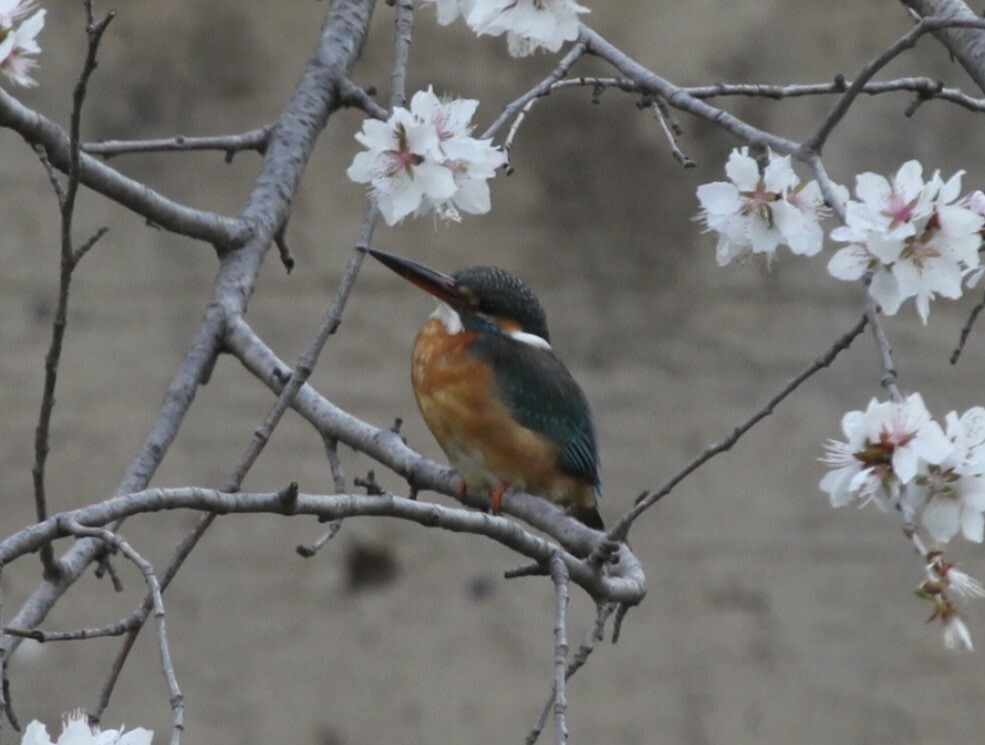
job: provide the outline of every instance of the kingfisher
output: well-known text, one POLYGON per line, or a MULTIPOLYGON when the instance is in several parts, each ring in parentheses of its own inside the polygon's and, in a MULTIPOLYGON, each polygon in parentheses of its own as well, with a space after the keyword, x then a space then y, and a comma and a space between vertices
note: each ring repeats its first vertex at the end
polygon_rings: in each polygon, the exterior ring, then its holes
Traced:
POLYGON ((596 505, 600 489, 600 467, 597 432, 593 412, 583 391, 551 348, 545 311, 534 293, 515 275, 496 267, 474 266, 446 275, 403 257, 368 249, 373 257, 405 279, 437 298, 439 304, 418 334, 413 348, 411 378, 416 401, 426 423, 460 477, 460 494, 488 492, 492 512, 499 513, 505 491, 515 488, 556 503, 590 528, 605 529, 596 505))

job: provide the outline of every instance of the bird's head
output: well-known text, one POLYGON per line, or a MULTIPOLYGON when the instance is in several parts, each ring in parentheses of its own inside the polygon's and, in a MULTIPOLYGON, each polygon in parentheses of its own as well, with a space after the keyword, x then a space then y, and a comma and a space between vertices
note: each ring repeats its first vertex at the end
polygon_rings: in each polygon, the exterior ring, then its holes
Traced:
POLYGON ((534 293, 516 276, 500 268, 484 266, 467 267, 448 276, 413 261, 369 248, 371 255, 390 269, 443 302, 460 317, 464 326, 468 327, 472 321, 492 323, 511 336, 528 335, 548 345, 550 341, 545 311, 534 293))

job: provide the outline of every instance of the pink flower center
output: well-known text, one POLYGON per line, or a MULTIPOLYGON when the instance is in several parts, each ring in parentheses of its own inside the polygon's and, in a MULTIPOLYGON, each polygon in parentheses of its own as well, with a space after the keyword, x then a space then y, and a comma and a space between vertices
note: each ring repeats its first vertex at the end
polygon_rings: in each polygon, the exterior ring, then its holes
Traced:
POLYGON ((895 227, 901 224, 911 221, 914 215, 914 202, 907 203, 903 201, 900 196, 894 193, 890 198, 888 208, 882 213, 891 218, 892 222, 891 227, 895 227))

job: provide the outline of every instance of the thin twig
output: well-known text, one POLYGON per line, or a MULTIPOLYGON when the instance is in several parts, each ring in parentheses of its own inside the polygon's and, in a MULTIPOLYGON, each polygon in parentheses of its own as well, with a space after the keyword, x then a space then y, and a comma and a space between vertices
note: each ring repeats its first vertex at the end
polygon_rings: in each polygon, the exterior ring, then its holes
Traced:
POLYGON ((869 323, 879 356, 883 373, 881 384, 894 402, 901 403, 904 399, 897 383, 897 373, 892 358, 892 349, 883 327, 879 316, 880 312, 877 302, 867 290, 865 317, 869 323))
MULTIPOLYGON (((844 94, 852 82, 839 75, 832 82, 797 84, 740 83, 718 83, 695 86, 682 86, 680 90, 697 99, 709 99, 727 97, 746 97, 779 100, 790 98, 844 94)), ((973 112, 985 112, 985 98, 975 98, 963 92, 960 88, 943 86, 942 81, 927 77, 902 77, 890 80, 866 82, 861 89, 861 93, 873 96, 896 92, 910 92, 925 100, 938 99, 954 104, 973 112)), ((614 88, 630 93, 639 93, 642 89, 637 83, 627 77, 597 76, 581 76, 554 81, 549 92, 576 87, 590 87, 594 89, 593 98, 603 89, 614 88)))
POLYGON ((341 84, 339 93, 343 106, 358 108, 375 119, 384 120, 389 119, 389 112, 375 101, 372 96, 375 95, 375 89, 368 90, 347 80, 341 84))
POLYGON ((533 101, 548 94, 555 83, 566 77, 570 69, 578 59, 586 53, 586 44, 579 39, 545 78, 518 98, 506 106, 500 114, 480 136, 480 139, 490 139, 501 129, 504 124, 520 114, 525 109, 529 110, 533 101))
MULTIPOLYGON (((604 603, 598 605, 596 621, 593 627, 588 633, 579 648, 572 657, 567 667, 565 675, 566 680, 571 678, 586 662, 596 647, 597 643, 604 639, 604 630, 606 622, 616 608, 616 604, 604 603)), ((525 745, 534 745, 545 727, 555 702, 556 687, 552 685, 552 689, 538 718, 525 740, 525 745)))
POLYGON ((329 462, 334 487, 337 493, 344 493, 347 489, 343 466, 338 451, 338 440, 328 437, 323 437, 326 456, 329 462))
POLYGON ((567 703, 566 691, 568 643, 566 614, 569 599, 568 592, 569 574, 565 563, 560 553, 555 553, 551 558, 549 563, 556 596, 555 610, 554 681, 554 694, 555 739, 556 745, 567 745, 568 731, 566 723, 567 703))
POLYGON ((139 568, 147 582, 150 594, 153 598, 154 614, 157 622, 159 647, 162 669, 170 694, 173 719, 171 745, 179 745, 184 726, 184 708, 183 697, 176 678, 169 648, 166 628, 165 611, 160 585, 152 565, 145 559, 126 541, 117 534, 104 528, 86 527, 68 518, 60 517, 58 521, 59 531, 63 534, 97 539, 119 551, 139 568))
POLYGON ((904 51, 913 47, 919 38, 928 33, 945 28, 985 28, 985 21, 962 19, 924 18, 914 27, 886 49, 862 69, 814 134, 804 143, 808 150, 819 153, 833 130, 843 118, 868 81, 880 70, 904 51))
POLYGON ((79 641, 97 638, 121 636, 137 626, 137 619, 131 616, 101 627, 83 628, 67 631, 48 631, 40 629, 27 629, 16 627, 3 627, 3 633, 9 635, 32 640, 42 644, 51 642, 72 641, 79 641))
POLYGON ((248 150, 264 153, 274 126, 270 124, 263 127, 238 134, 214 136, 205 136, 193 137, 182 135, 166 138, 135 140, 111 140, 89 143, 85 143, 82 147, 83 152, 108 159, 116 155, 158 152, 193 152, 207 150, 225 151, 227 160, 235 153, 248 150))
POLYGON ((612 644, 617 644, 620 638, 623 623, 629 611, 634 605, 627 603, 619 603, 616 607, 616 614, 613 622, 612 639, 612 644))
MULTIPOLYGON (((47 157, 42 159, 58 198, 61 222, 60 240, 61 252, 59 291, 51 338, 45 358, 43 391, 35 437, 35 458, 32 472, 37 521, 43 521, 48 515, 45 482, 45 467, 50 448, 50 427, 55 401, 55 393, 63 343, 67 324, 69 294, 73 272, 78 262, 108 229, 104 227, 77 250, 72 247, 72 227, 76 198, 80 182, 79 170, 81 118, 89 79, 96 66, 96 58, 100 41, 115 13, 109 12, 98 24, 93 20, 91 2, 86 2, 88 46, 83 67, 73 92, 70 120, 68 180, 64 188, 60 188, 47 157)), ((51 544, 46 544, 39 552, 46 578, 57 578, 62 569, 55 558, 51 544)))
MULTIPOLYGON (((335 493, 346 493, 347 487, 343 468, 338 452, 338 443, 336 439, 327 436, 323 438, 327 459, 329 461, 335 493)), ((343 520, 339 518, 331 521, 326 531, 310 545, 301 544, 297 546, 296 550, 299 555, 305 558, 311 558, 334 537, 341 529, 343 520)))
POLYGON ((975 323, 982 310, 985 309, 985 296, 972 309, 967 320, 961 330, 959 340, 949 359, 951 365, 955 365, 958 361, 961 355, 975 323))
POLYGON ((330 541, 334 538, 341 528, 343 520, 339 518, 330 522, 327 530, 317 539, 311 544, 299 544, 296 549, 297 553, 304 558, 312 558, 330 541))
POLYGON ((680 149, 677 139, 677 131, 679 127, 673 127, 671 123, 671 115, 665 103, 658 96, 654 101, 650 108, 655 118, 658 122, 671 148, 673 157, 686 169, 696 167, 696 163, 680 149))
MULTIPOLYGON (((703 99, 732 96, 759 97, 777 100, 796 97, 843 94, 853 82, 839 76, 836 80, 826 83, 780 85, 751 83, 747 84, 732 84, 722 83, 702 86, 684 87, 685 91, 696 98, 703 99)), ((938 99, 953 103, 973 112, 985 112, 985 99, 972 97, 957 88, 944 87, 941 81, 926 77, 904 77, 886 81, 865 82, 861 87, 860 93, 873 96, 894 92, 913 92, 922 100, 938 99)), ((914 113, 908 109, 908 116, 914 113)))
POLYGON ((626 540, 630 527, 640 515, 669 493, 683 480, 706 462, 717 455, 731 449, 739 439, 757 423, 771 414, 779 404, 809 378, 832 363, 840 353, 849 348, 852 343, 862 332, 870 320, 867 314, 848 332, 841 337, 822 355, 792 379, 760 409, 748 419, 733 430, 730 435, 717 444, 710 447, 669 480, 658 491, 646 492, 637 499, 633 508, 625 514, 607 535, 611 540, 622 543, 626 540))
POLYGON ((504 579, 508 580, 512 579, 535 576, 545 576, 550 573, 549 568, 540 562, 533 562, 504 571, 504 579))
POLYGON ((286 236, 287 226, 286 222, 280 229, 274 237, 274 241, 282 264, 289 275, 295 266, 295 261, 288 245, 286 236))
MULTIPOLYGON (((132 648, 143 626, 153 607, 153 599, 149 594, 137 609, 128 617, 118 623, 127 626, 126 637, 118 652, 110 671, 101 689, 96 703, 87 713, 94 724, 98 724, 107 706, 120 674, 132 648)), ((216 517, 216 513, 207 513, 200 516, 196 525, 177 547, 160 581, 162 594, 165 591, 187 557, 210 526, 216 517)))

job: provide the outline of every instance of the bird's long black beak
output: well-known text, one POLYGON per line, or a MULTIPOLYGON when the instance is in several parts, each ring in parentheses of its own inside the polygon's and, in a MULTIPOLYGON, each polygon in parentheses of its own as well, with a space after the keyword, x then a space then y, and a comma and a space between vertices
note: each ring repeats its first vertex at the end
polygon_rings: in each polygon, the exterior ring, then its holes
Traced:
POLYGON ((369 254, 399 275, 432 295, 454 307, 461 307, 465 301, 460 288, 454 278, 431 269, 421 264, 405 258, 372 249, 367 249, 369 254))

